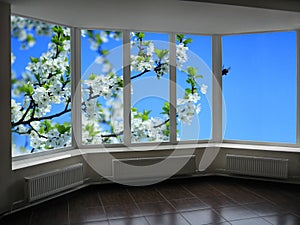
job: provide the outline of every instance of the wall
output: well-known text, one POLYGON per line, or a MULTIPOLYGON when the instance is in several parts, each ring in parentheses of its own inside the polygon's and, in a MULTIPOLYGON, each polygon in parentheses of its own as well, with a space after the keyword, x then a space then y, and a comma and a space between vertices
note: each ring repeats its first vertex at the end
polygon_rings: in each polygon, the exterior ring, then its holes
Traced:
POLYGON ((10 128, 10 37, 10 5, 6 4, 0 2, 0 30, 1 28, 0 37, 0 57, 1 61, 0 70, 0 85, 1 83, 0 92, 0 103, 1 111, 0 109, 1 127, 0 134, 1 146, 0 153, 1 151, 0 164, 0 212, 7 210, 10 204, 11 197, 13 194, 10 190, 12 186, 12 182, 11 161, 11 154, 9 150, 11 141, 10 128))

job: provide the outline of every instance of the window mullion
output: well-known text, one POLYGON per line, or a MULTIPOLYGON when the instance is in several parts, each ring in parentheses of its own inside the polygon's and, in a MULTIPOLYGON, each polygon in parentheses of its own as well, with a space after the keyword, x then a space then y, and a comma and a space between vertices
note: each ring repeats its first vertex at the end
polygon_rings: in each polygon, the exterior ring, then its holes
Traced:
POLYGON ((76 148, 82 146, 82 134, 81 130, 82 125, 81 112, 81 30, 77 28, 72 28, 71 31, 71 69, 72 73, 71 86, 71 94, 72 98, 71 102, 72 106, 72 145, 76 148))
POLYGON ((124 126, 124 143, 126 146, 130 145, 131 141, 131 90, 130 69, 130 32, 128 31, 124 31, 123 34, 123 83, 124 87, 123 92, 123 105, 124 109, 123 114, 124 122, 123 120, 124 126))
POLYGON ((295 112, 297 113, 296 118, 296 144, 299 145, 300 145, 300 107, 300 88, 299 90, 300 84, 300 30, 297 30, 296 43, 296 52, 297 50, 296 57, 296 64, 297 68, 296 73, 296 86, 296 91, 297 95, 296 97, 297 101, 296 106, 297 111, 295 112))
POLYGON ((172 143, 173 144, 177 142, 176 122, 176 44, 175 33, 169 33, 169 60, 170 80, 170 100, 169 98, 170 104, 170 143, 172 143))
POLYGON ((212 38, 212 58, 213 80, 212 78, 213 85, 212 102, 213 100, 212 109, 212 141, 215 142, 221 142, 222 140, 222 129, 223 131, 222 124, 222 36, 218 35, 213 35, 212 38))

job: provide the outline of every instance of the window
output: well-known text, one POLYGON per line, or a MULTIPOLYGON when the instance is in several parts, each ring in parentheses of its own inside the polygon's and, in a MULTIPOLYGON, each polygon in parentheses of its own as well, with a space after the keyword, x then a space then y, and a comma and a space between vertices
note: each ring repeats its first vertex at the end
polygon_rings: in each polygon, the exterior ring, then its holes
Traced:
POLYGON ((169 141, 169 54, 168 35, 166 34, 149 33, 141 32, 131 32, 131 83, 132 87, 131 104, 131 139, 133 143, 146 142, 160 142, 169 141))
MULTIPOLYGON (((212 140, 212 100, 213 96, 212 83, 212 37, 177 33, 174 38, 167 33, 139 32, 127 32, 108 30, 81 30, 81 82, 78 88, 82 98, 74 104, 81 113, 75 127, 81 131, 72 135, 71 107, 70 28, 12 15, 11 20, 12 65, 11 104, 12 146, 13 156, 64 148, 72 146, 72 137, 79 141, 79 145, 84 147, 93 145, 151 143, 186 141, 212 140), (126 98, 131 100, 131 104, 125 105, 131 113, 131 118, 124 118, 123 87, 123 77, 130 77, 131 93, 126 98), (176 93, 176 111, 170 111, 170 93, 176 93), (130 54, 123 52, 123 35, 125 40, 130 39, 130 54), (131 71, 124 75, 123 62, 130 60, 131 71), (176 74, 170 65, 170 60, 176 60, 176 74), (124 130, 124 125, 131 120, 131 130, 124 130), (176 39, 176 45, 170 44, 169 39, 176 39), (176 89, 171 83, 176 76, 176 89), (171 122, 175 124, 176 119, 176 127, 170 127, 171 122), (178 140, 169 140, 176 136, 178 140)), ((224 140, 286 143, 296 144, 296 57, 296 32, 273 32, 267 33, 223 36, 223 73, 222 91, 225 100, 223 118, 225 135, 224 140)))
POLYGON ((227 36, 223 37, 223 62, 225 67, 231 67, 228 74, 223 77, 223 92, 227 117, 226 120, 225 139, 232 140, 241 140, 269 142, 296 143, 296 32, 276 32, 274 33, 267 33, 243 35, 227 36))
POLYGON ((29 19, 17 16, 11 16, 11 38, 12 48, 11 57, 12 61, 11 110, 12 140, 12 155, 14 156, 53 149, 62 148, 71 146, 71 94, 70 53, 70 29, 65 27, 29 19))
POLYGON ((93 30, 84 30, 82 33, 81 44, 82 54, 81 58, 82 72, 82 130, 82 143, 86 145, 95 144, 106 144, 123 143, 123 85, 122 62, 122 33, 117 31, 93 30))
POLYGON ((201 140, 205 139, 207 140, 211 138, 211 125, 212 121, 211 116, 212 78, 211 69, 212 63, 211 36, 198 36, 194 35, 176 34, 176 57, 177 69, 176 73, 177 77, 176 79, 177 87, 177 120, 178 140, 184 141, 187 140, 201 140))

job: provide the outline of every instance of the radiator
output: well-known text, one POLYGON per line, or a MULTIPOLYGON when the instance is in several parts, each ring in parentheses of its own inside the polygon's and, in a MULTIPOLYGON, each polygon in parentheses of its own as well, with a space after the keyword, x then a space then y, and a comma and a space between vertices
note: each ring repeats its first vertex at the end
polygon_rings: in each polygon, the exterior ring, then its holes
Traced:
POLYGON ((196 169, 195 155, 182 155, 180 156, 158 157, 136 158, 120 159, 118 160, 114 159, 112 163, 113 177, 117 180, 122 180, 126 179, 129 180, 154 178, 168 177, 174 175, 179 175, 190 174, 195 173, 196 169), (163 160, 163 166, 155 166, 163 160))
POLYGON ((235 174, 255 176, 264 177, 277 178, 284 179, 288 178, 288 159, 278 158, 256 157, 252 156, 238 155, 226 154, 226 170, 230 173, 235 174))
POLYGON ((79 163, 79 164, 72 165, 67 167, 51 171, 37 175, 29 177, 25 177, 26 186, 25 187, 25 193, 27 197, 29 202, 35 201, 57 193, 74 187, 83 184, 83 164, 79 163))

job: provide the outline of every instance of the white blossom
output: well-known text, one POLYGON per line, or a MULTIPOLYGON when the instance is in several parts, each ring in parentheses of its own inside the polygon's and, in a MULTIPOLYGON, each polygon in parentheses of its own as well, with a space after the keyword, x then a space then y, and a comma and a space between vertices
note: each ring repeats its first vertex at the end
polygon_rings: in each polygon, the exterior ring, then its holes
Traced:
POLYGON ((207 92, 207 90, 208 86, 204 84, 203 85, 202 83, 201 88, 200 90, 202 94, 206 94, 207 92))

